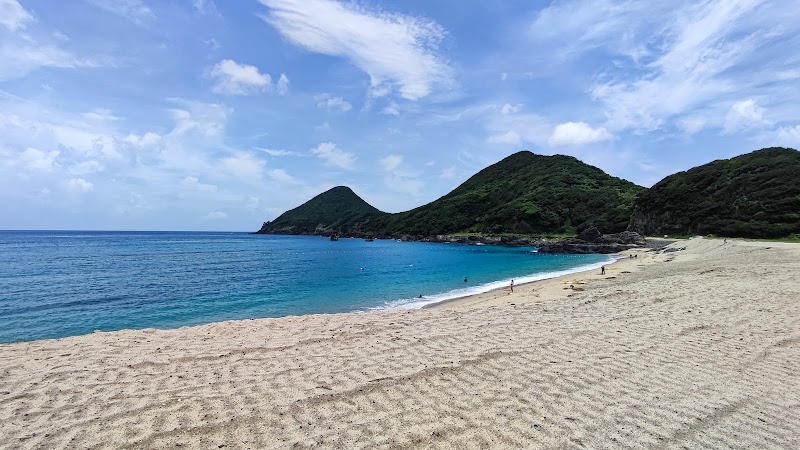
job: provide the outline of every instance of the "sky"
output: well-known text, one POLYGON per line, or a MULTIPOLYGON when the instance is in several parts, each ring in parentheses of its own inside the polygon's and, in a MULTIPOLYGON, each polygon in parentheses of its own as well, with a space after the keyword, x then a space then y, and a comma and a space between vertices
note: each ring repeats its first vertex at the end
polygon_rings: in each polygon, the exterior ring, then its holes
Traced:
POLYGON ((770 146, 800 147, 800 11, 795 0, 677 0, 661 2, 631 0, 477 1, 458 0, 352 1, 316 0, 0 0, 0 229, 169 230, 250 231, 329 188, 345 184, 375 207, 388 212, 404 211, 439 198, 483 168, 517 151, 571 155, 614 175, 647 187, 677 171, 770 146))

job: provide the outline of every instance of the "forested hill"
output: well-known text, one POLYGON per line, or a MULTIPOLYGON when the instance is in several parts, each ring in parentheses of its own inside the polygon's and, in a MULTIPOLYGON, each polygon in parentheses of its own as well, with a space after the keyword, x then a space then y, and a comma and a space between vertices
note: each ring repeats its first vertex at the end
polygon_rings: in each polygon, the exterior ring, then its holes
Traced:
POLYGON ((284 234, 367 233, 383 236, 413 235, 418 236, 457 233, 572 233, 594 225, 606 234, 626 230, 633 209, 635 197, 645 189, 629 182, 609 175, 572 157, 559 155, 543 156, 523 151, 512 155, 478 173, 448 194, 433 202, 406 212, 393 214, 383 213, 369 205, 347 188, 339 187, 325 193, 265 224, 259 232, 284 234))
POLYGON ((320 234, 332 232, 343 233, 356 233, 365 231, 364 226, 372 222, 375 218, 386 214, 373 207, 363 200, 348 187, 338 186, 318 195, 302 205, 284 213, 271 222, 265 222, 258 233, 263 234, 320 234))
POLYGON ((774 238, 800 233, 800 151, 786 148, 767 148, 725 160, 719 160, 666 177, 640 196, 636 203, 636 210, 631 220, 630 230, 650 235, 673 234, 713 234, 730 237, 774 238))
POLYGON ((382 217, 377 227, 382 234, 434 235, 460 232, 483 233, 572 233, 594 225, 607 234, 625 230, 633 209, 635 197, 644 189, 632 183, 609 175, 572 157, 559 155, 543 156, 522 150, 482 170, 448 194, 433 202, 406 212, 382 217))

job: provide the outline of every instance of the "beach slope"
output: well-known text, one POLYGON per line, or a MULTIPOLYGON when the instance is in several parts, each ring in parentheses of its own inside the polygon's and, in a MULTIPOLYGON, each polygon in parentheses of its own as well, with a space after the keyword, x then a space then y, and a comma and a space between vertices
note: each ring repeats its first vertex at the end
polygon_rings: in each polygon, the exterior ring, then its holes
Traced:
POLYGON ((454 303, 430 309, 359 314, 322 315, 228 322, 175 330, 124 331, 0 346, 0 448, 410 448, 788 448, 800 448, 800 263, 800 245, 695 239, 671 245, 685 250, 668 253, 642 252, 605 273, 521 286, 512 294, 498 290, 489 301, 454 303))

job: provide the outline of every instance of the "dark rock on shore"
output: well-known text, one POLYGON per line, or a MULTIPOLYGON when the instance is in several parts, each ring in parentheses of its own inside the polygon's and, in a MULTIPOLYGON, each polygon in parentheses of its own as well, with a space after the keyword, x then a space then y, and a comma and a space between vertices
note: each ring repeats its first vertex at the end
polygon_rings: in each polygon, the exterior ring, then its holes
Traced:
POLYGON ((646 246, 645 238, 638 233, 628 231, 612 234, 603 235, 597 229, 592 227, 582 232, 575 238, 560 239, 552 241, 544 240, 539 241, 536 245, 540 253, 560 253, 577 254, 600 253, 606 254, 615 253, 634 248, 642 248, 646 246))

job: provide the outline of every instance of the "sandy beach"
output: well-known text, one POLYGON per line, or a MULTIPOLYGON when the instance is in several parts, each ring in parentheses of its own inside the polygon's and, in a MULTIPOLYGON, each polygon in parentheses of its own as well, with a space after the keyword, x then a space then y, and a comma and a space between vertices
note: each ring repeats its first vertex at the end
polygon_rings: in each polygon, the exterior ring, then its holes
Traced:
POLYGON ((800 244, 692 239, 671 245, 685 250, 668 253, 637 251, 637 259, 623 259, 608 268, 604 276, 595 271, 515 287, 514 293, 498 290, 420 310, 308 316, 226 322, 173 330, 121 331, 0 346, 0 448, 458 448, 800 448, 800 244))

